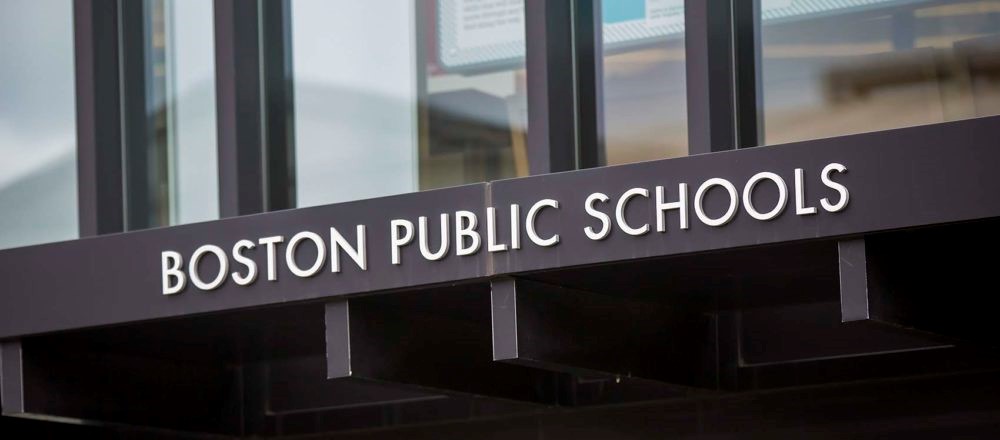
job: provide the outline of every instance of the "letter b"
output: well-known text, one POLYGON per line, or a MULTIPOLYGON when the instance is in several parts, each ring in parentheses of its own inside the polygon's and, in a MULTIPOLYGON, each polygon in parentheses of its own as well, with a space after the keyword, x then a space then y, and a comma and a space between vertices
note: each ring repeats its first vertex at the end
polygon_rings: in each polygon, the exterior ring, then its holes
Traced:
POLYGON ((169 295, 181 292, 186 287, 186 277, 184 271, 182 270, 183 260, 182 256, 178 253, 173 251, 164 251, 161 255, 162 291, 163 295, 169 295))

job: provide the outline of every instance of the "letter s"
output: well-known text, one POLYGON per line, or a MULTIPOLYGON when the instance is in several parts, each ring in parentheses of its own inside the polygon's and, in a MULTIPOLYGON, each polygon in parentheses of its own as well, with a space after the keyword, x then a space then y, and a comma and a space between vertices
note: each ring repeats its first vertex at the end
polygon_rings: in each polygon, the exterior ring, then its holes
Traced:
POLYGON ((830 163, 822 170, 821 177, 822 183, 826 186, 837 191, 840 198, 836 204, 833 204, 825 197, 820 200, 821 204, 824 209, 829 212, 839 212, 846 208, 849 201, 849 193, 847 188, 843 185, 833 181, 830 177, 831 172, 835 171, 839 173, 844 173, 847 169, 844 165, 837 163, 830 163))
POLYGON ((605 238, 609 235, 611 229, 610 216, 598 210, 594 206, 595 202, 607 202, 610 198, 602 193, 593 193, 586 199, 585 206, 587 214, 597 219, 601 222, 601 227, 598 232, 591 226, 585 227, 584 231, 588 238, 592 240, 601 240, 605 238))

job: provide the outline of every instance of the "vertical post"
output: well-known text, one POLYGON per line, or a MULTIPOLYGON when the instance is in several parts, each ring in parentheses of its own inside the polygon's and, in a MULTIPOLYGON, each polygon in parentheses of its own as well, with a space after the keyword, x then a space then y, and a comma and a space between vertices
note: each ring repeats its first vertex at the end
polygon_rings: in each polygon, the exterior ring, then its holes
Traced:
POLYGON ((294 104, 291 23, 291 0, 272 0, 261 2, 262 45, 264 93, 266 168, 265 166, 266 192, 266 209, 270 211, 296 207, 294 104))
POLYGON ((603 165, 602 72, 601 13, 599 0, 572 0, 568 1, 525 1, 527 90, 529 123, 527 137, 530 174, 540 174, 603 165))
POLYGON ((118 4, 116 0, 75 0, 74 5, 74 35, 77 145, 79 233, 83 237, 118 232, 124 230, 124 210, 122 180, 122 136, 119 79, 119 61, 118 4))
POLYGON ((0 406, 3 415, 13 415, 25 412, 24 399, 23 367, 20 341, 0 341, 0 406))
POLYGON ((149 108, 147 104, 147 79, 145 42, 147 37, 144 23, 146 16, 146 1, 126 1, 120 3, 119 12, 121 17, 120 24, 121 102, 123 127, 122 134, 123 138, 125 218, 125 230, 135 230, 148 228, 155 225, 152 220, 151 167, 153 158, 149 153, 151 146, 149 108))
POLYGON ((685 30, 687 93, 689 154, 699 154, 733 149, 736 145, 736 111, 733 54, 732 0, 685 0, 685 30))
POLYGON ((761 12, 760 5, 762 0, 734 0, 733 5, 733 12, 735 55, 737 135, 737 148, 753 147, 765 144, 762 74, 761 12))
POLYGON ((576 76, 578 148, 578 168, 588 168, 604 166, 606 162, 604 139, 603 60, 603 33, 602 0, 575 0, 574 23, 574 43, 576 76))
POLYGON ((262 127, 264 123, 261 85, 259 20, 260 14, 257 0, 215 0, 214 11, 216 71, 219 187, 221 218, 263 212, 265 207, 264 188, 264 152, 262 127))
POLYGON ((871 319, 871 305, 869 301, 869 286, 868 263, 865 238, 838 240, 839 271, 841 314, 842 322, 861 321, 871 319))
POLYGON ((529 171, 532 175, 576 169, 576 153, 574 98, 572 80, 573 58, 572 54, 571 5, 570 1, 525 1, 525 25, 528 108, 528 126, 527 139, 529 171))

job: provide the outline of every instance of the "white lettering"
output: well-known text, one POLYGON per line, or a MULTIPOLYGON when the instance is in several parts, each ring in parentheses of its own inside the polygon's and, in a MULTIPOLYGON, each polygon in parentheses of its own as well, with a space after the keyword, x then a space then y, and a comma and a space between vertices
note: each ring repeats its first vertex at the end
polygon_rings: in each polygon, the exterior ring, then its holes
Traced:
POLYGON ((317 234, 313 232, 304 231, 296 234, 290 240, 286 249, 286 263, 290 271, 295 275, 301 278, 305 278, 313 276, 319 272, 325 263, 326 257, 326 245, 321 237, 317 234), (296 257, 297 246, 304 240, 308 240, 313 242, 317 250, 316 258, 312 266, 306 269, 302 269, 298 264, 296 257))
POLYGON ((183 262, 183 258, 178 252, 172 251, 163 251, 161 257, 162 291, 163 295, 171 295, 182 291, 186 285, 186 277, 184 273, 181 269, 183 262))
POLYGON ((595 202, 600 202, 604 203, 608 202, 609 197, 602 193, 592 193, 586 200, 585 205, 585 209, 587 213, 601 222, 601 227, 600 231, 595 231, 592 226, 585 227, 584 231, 588 238, 592 240, 601 240, 607 237, 611 232, 610 216, 598 210, 593 206, 595 202))
POLYGON ((678 200, 674 202, 665 202, 665 192, 664 187, 658 185, 655 189, 656 195, 657 225, 657 232, 666 232, 666 226, 665 211, 674 209, 678 210, 680 225, 681 230, 689 230, 688 205, 688 186, 685 182, 678 185, 678 200))
POLYGON ((805 201, 804 172, 802 168, 796 168, 794 172, 795 174, 796 210, 796 215, 810 215, 818 213, 816 207, 807 207, 805 201))
POLYGON ((246 268, 246 275, 242 275, 236 271, 232 272, 231 276, 238 285, 248 285, 252 283, 257 279, 258 273, 258 268, 256 262, 242 254, 243 250, 254 249, 256 244, 249 240, 244 239, 237 242, 232 249, 232 255, 235 260, 246 268))
POLYGON ((474 213, 462 210, 455 213, 455 234, 456 254, 460 256, 469 255, 478 251, 481 245, 481 238, 476 229, 478 225, 478 218, 474 213), (472 242, 467 246, 465 246, 465 238, 469 238, 472 242))
POLYGON ((196 250, 192 255, 188 269, 190 280, 198 288, 205 291, 213 290, 221 286, 228 274, 228 258, 222 249, 217 246, 211 245, 203 245, 196 250), (219 262, 218 274, 209 282, 204 282, 201 278, 199 272, 199 268, 202 257, 208 253, 215 255, 219 262))
POLYGON ((449 246, 449 218, 448 214, 441 214, 440 217, 440 248, 435 252, 430 252, 429 245, 428 222, 427 217, 421 215, 418 219, 419 239, 419 245, 421 253, 425 259, 433 261, 442 259, 447 253, 449 246))
POLYGON ((512 204, 510 213, 511 223, 511 249, 516 250, 521 248, 520 223, 519 205, 515 204, 512 204))
POLYGON ((849 192, 845 186, 832 180, 830 176, 831 172, 845 173, 847 169, 844 165, 837 163, 830 163, 822 170, 821 177, 822 183, 828 187, 835 190, 839 193, 840 199, 836 204, 831 203, 826 197, 822 198, 820 202, 823 208, 829 212, 838 212, 846 208, 849 201, 849 192))
POLYGON ((410 221, 399 219, 395 219, 390 222, 390 226, 392 235, 391 243, 392 261, 393 266, 401 264, 400 247, 411 243, 414 237, 413 225, 410 221), (401 237, 399 233, 401 229, 406 232, 401 237))
POLYGON ((497 243, 496 232, 496 211, 494 207, 487 207, 487 248, 488 252, 500 252, 508 250, 506 244, 497 243))
POLYGON ((647 223, 638 228, 634 228, 629 225, 625 218, 625 213, 627 205, 630 199, 636 196, 640 196, 648 198, 649 194, 648 190, 644 188, 632 188, 624 193, 619 199, 616 208, 616 219, 621 230, 630 235, 637 236, 645 234, 649 231, 649 224, 647 223))
POLYGON ((543 239, 539 237, 536 231, 536 218, 542 208, 549 207, 559 209, 559 202, 552 199, 544 199, 535 203, 528 211, 525 225, 525 229, 529 239, 537 245, 545 247, 552 246, 558 243, 560 239, 559 234, 555 234, 547 239, 543 239))
POLYGON ((697 217, 706 225, 716 227, 725 225, 733 219, 736 214, 739 196, 735 187, 730 181, 720 178, 711 178, 704 182, 697 191, 695 197, 694 205, 697 217), (712 219, 705 214, 703 206, 703 201, 705 194, 714 186, 720 186, 727 190, 730 200, 730 204, 725 214, 718 218, 712 219))
POLYGON ((284 241, 283 236, 278 236, 274 236, 262 238, 258 240, 258 244, 266 246, 267 262, 267 279, 270 281, 277 281, 276 250, 276 245, 284 241))
POLYGON ((356 225, 356 246, 352 246, 346 239, 335 227, 330 227, 331 257, 331 272, 338 273, 341 271, 340 258, 340 251, 344 250, 348 255, 362 271, 367 270, 366 241, 366 227, 363 225, 356 225))
POLYGON ((743 202, 745 210, 755 219, 765 221, 773 219, 779 215, 785 208, 787 204, 787 187, 783 179, 775 173, 769 172, 760 172, 751 177, 744 187, 743 196, 743 202), (776 205, 772 210, 765 213, 761 213, 754 207, 752 199, 752 194, 757 184, 764 179, 770 180, 775 183, 778 189, 778 201, 776 205))

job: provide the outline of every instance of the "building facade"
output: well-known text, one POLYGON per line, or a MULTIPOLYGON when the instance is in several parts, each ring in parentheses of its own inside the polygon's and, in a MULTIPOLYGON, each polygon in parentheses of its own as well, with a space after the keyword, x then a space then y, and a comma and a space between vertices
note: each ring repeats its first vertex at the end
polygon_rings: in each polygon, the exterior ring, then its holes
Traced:
POLYGON ((1000 361, 993 336, 994 286, 1000 205, 1000 0, 419 0, 370 2, 321 0, 5 0, 0 9, 0 434, 29 437, 171 438, 852 438, 995 437, 1000 430, 1000 361))

